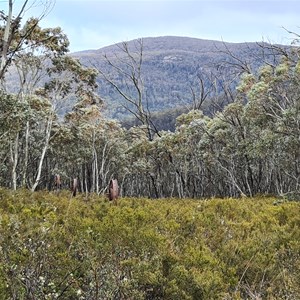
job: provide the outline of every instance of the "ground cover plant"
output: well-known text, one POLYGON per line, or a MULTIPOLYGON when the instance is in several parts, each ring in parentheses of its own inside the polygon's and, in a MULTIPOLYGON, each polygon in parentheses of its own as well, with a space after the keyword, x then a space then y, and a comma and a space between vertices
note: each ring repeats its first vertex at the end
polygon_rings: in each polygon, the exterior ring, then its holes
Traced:
POLYGON ((261 197, 238 199, 203 199, 199 200, 179 199, 167 199, 121 198, 116 206, 102 197, 81 195, 71 199, 69 192, 62 191, 59 195, 42 191, 33 193, 27 190, 12 191, 1 188, 0 196, 0 299, 179 299, 300 299, 300 263, 300 203, 272 197, 261 197))

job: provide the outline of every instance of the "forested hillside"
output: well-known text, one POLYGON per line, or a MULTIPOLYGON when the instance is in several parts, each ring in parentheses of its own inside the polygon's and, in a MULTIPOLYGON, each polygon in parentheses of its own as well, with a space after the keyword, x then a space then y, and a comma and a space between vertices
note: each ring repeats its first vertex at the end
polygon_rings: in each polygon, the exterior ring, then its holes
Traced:
MULTIPOLYGON (((229 43, 184 37, 166 36, 165 37, 147 38, 123 42, 96 50, 88 50, 70 54, 73 58, 78 58, 82 64, 88 67, 93 67, 104 72, 97 77, 96 81, 98 85, 96 92, 104 102, 102 110, 107 117, 114 118, 122 121, 126 120, 133 124, 132 116, 125 107, 124 99, 116 89, 117 87, 131 96, 136 97, 136 88, 132 80, 128 80, 130 75, 130 69, 134 64, 137 69, 141 58, 141 74, 139 74, 143 86, 142 91, 145 103, 154 116, 165 123, 162 127, 166 129, 168 125, 161 113, 163 112, 166 118, 176 109, 183 112, 195 107, 195 98, 201 97, 202 85, 205 89, 206 100, 201 107, 206 114, 213 114, 216 110, 220 110, 228 101, 219 95, 230 85, 231 90, 237 86, 239 75, 244 72, 257 73, 259 67, 266 63, 277 64, 282 56, 281 47, 286 50, 286 46, 276 47, 266 43, 229 43), (131 67, 125 64, 132 54, 131 67), (106 78, 112 79, 116 86, 111 85, 106 78)), ((18 91, 19 74, 15 67, 11 66, 6 76, 6 82, 7 90, 14 92, 18 91)), ((61 106, 58 111, 60 117, 71 110, 76 102, 76 98, 70 95, 61 106)), ((45 73, 38 84, 41 86, 49 79, 45 73)))
MULTIPOLYGON (((202 80, 208 95, 204 108, 207 113, 215 111, 216 107, 212 107, 212 101, 217 101, 214 97, 220 94, 223 86, 230 83, 231 87, 236 87, 238 75, 244 71, 257 72, 258 68, 266 62, 275 64, 282 53, 266 43, 230 43, 184 37, 166 36, 165 37, 147 38, 120 43, 96 50, 89 50, 71 54, 87 66, 93 66, 104 72, 106 76, 110 77, 118 87, 130 95, 134 95, 136 91, 133 82, 128 81, 125 74, 118 69, 123 67, 123 71, 131 72, 126 64, 129 54, 135 59, 134 65, 138 66, 138 60, 142 58, 141 71, 141 79, 143 83, 143 94, 148 107, 152 113, 170 110, 176 108, 193 108, 193 93, 200 94, 202 90, 198 80, 202 80)), ((105 101, 104 112, 110 117, 121 120, 128 116, 128 110, 124 109, 124 100, 115 88, 105 80, 104 76, 99 76, 97 80, 99 87, 98 92, 101 98, 105 101)))

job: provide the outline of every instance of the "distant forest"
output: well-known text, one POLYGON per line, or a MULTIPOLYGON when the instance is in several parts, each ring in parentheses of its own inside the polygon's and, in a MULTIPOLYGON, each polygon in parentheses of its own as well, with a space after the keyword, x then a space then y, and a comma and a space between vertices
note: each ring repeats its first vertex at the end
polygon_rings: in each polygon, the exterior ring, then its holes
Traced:
MULTIPOLYGON (((281 49, 277 49, 266 43, 229 43, 184 37, 164 36, 166 37, 146 38, 120 43, 97 50, 91 50, 78 52, 70 55, 77 58, 86 66, 95 67, 103 72, 108 77, 121 89, 132 97, 136 97, 136 89, 133 80, 127 80, 130 75, 130 67, 141 67, 140 78, 142 85, 143 101, 154 116, 158 113, 170 114, 174 113, 174 108, 182 113, 193 108, 198 108, 199 104, 195 105, 195 98, 201 97, 206 99, 201 108, 210 115, 223 108, 229 102, 223 97, 218 97, 224 93, 224 88, 229 85, 231 90, 235 89, 243 72, 257 73, 258 69, 265 63, 278 64, 282 55, 281 49), (131 54, 131 66, 127 64, 131 54), (123 70, 123 75, 119 68, 123 70)), ((104 101, 104 114, 115 119, 122 120, 132 116, 128 109, 124 108, 124 99, 117 89, 100 74, 97 79, 98 87, 97 92, 104 101)), ((287 50, 285 46, 280 47, 287 50)))
POLYGON ((68 188, 73 179, 77 177, 80 192, 106 194, 109 181, 113 178, 118 180, 122 196, 142 196, 152 198, 172 197, 191 198, 220 196, 225 197, 253 196, 259 194, 274 194, 299 199, 300 151, 300 50, 298 46, 299 34, 286 32, 295 38, 290 47, 270 44, 235 44, 171 37, 124 42, 98 51, 96 55, 91 52, 68 54, 69 39, 60 28, 41 28, 39 18, 29 18, 25 23, 20 17, 24 12, 24 6, 18 15, 1 13, 0 115, 0 185, 14 190, 23 187, 34 191, 40 189, 53 189, 54 174, 60 174, 64 188, 68 188), (173 48, 179 43, 184 46, 180 49, 173 48))

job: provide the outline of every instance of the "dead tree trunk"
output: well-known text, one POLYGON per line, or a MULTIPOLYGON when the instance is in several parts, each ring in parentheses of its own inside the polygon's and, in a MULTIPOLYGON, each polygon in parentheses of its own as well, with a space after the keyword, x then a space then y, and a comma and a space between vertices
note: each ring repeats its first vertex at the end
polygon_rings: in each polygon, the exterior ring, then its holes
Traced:
POLYGON ((72 196, 75 197, 77 193, 78 186, 78 182, 77 178, 75 178, 73 179, 72 188, 72 196))
POLYGON ((108 197, 109 195, 109 200, 115 202, 116 204, 117 200, 117 199, 119 195, 119 190, 118 183, 116 179, 111 179, 109 185, 109 190, 108 197))

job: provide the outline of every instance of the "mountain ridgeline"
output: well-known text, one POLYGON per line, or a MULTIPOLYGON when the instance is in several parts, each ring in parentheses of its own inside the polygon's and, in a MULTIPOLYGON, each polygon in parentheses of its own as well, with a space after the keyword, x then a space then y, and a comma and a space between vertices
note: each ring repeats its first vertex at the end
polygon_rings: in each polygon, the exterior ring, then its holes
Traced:
POLYGON ((227 88, 234 89, 242 72, 256 72, 260 66, 267 62, 276 64, 279 54, 271 45, 264 43, 231 43, 183 37, 164 36, 166 37, 146 38, 113 45, 96 50, 90 50, 73 53, 72 55, 80 60, 84 65, 96 67, 115 83, 115 87, 106 80, 103 76, 99 76, 98 82, 99 86, 98 92, 104 103, 105 114, 110 117, 122 120, 132 116, 124 106, 124 99, 117 90, 116 86, 121 90, 132 97, 136 97, 136 92, 133 81, 123 73, 130 74, 142 58, 141 69, 142 90, 143 103, 156 119, 160 118, 157 113, 161 114, 166 113, 172 116, 176 116, 181 112, 192 108, 195 103, 201 96, 206 95, 201 108, 207 113, 211 113, 216 109, 224 106, 228 100, 221 96, 227 88), (213 100, 215 105, 211 106, 213 100))

